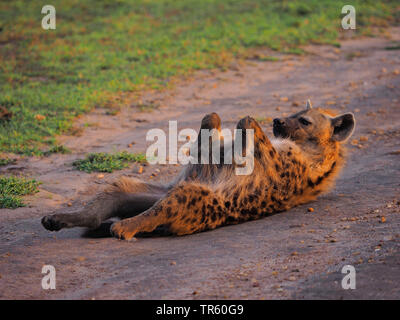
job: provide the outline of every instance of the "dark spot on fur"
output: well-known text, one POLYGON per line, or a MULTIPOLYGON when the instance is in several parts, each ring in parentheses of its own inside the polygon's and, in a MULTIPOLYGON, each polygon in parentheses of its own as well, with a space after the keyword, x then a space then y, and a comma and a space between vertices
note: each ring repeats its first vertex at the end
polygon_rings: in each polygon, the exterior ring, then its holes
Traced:
POLYGON ((253 207, 250 211, 250 214, 253 216, 257 216, 258 215, 258 211, 257 208, 253 207))
POLYGON ((290 156, 288 157, 292 156, 292 152, 290 150, 288 153, 287 151, 287 156, 290 156))
POLYGON ((218 204, 218 202, 214 197, 213 202, 213 204, 216 205, 218 204))
POLYGON ((315 185, 319 185, 322 181, 324 178, 325 177, 321 176, 319 178, 318 176, 317 182, 316 180, 315 185))
POLYGON ((207 190, 202 190, 201 193, 203 196, 208 196, 209 195, 209 191, 207 190))
POLYGON ((226 201, 225 203, 225 207, 228 209, 229 209, 231 205, 230 201, 226 201))
POLYGON ((273 150, 270 150, 269 153, 272 158, 276 155, 275 154, 273 150))
POLYGON ((332 172, 336 165, 336 160, 332 165, 329 171, 327 171, 324 175, 324 177, 328 177, 332 172))
POLYGON ((234 197, 233 200, 233 206, 236 207, 237 207, 237 198, 234 197))
POLYGON ((315 183, 315 185, 319 185, 323 180, 323 179, 328 177, 332 172, 336 164, 336 162, 334 162, 329 170, 323 174, 323 176, 318 177, 315 183))
POLYGON ((261 206, 264 207, 266 206, 266 202, 264 201, 262 201, 261 206))
POLYGON ((237 221, 234 217, 230 216, 228 216, 226 220, 226 223, 233 223, 237 221))
POLYGON ((178 203, 184 204, 185 202, 186 204, 187 198, 185 195, 181 196, 178 194, 176 196, 178 203))
POLYGON ((307 182, 309 187, 313 188, 315 185, 313 181, 312 181, 309 177, 307 182))

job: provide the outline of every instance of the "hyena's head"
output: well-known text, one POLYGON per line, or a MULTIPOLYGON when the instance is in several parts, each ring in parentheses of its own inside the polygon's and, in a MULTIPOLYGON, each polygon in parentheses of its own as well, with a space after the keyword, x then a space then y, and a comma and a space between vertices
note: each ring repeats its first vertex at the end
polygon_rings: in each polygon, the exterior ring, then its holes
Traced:
POLYGON ((300 145, 305 144, 327 145, 330 142, 345 142, 353 133, 355 126, 355 121, 353 113, 347 113, 334 117, 330 116, 327 112, 319 108, 312 108, 310 101, 307 101, 307 105, 306 109, 286 118, 278 118, 273 120, 273 132, 276 138, 286 138, 291 140, 300 145))

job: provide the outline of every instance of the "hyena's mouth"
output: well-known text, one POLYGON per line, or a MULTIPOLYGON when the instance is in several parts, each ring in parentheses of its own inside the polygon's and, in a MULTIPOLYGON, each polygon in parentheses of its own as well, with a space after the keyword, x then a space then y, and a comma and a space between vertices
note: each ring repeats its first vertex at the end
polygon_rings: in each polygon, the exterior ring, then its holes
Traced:
POLYGON ((273 128, 273 133, 276 138, 289 138, 290 135, 287 129, 287 128, 284 127, 280 125, 274 123, 273 128))

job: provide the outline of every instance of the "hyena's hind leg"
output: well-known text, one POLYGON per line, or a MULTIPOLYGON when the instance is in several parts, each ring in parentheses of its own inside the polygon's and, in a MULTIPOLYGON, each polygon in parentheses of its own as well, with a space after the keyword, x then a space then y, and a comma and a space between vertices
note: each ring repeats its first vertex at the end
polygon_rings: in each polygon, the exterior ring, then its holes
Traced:
POLYGON ((222 195, 214 192, 207 185, 196 183, 183 183, 170 191, 165 198, 162 199, 151 208, 137 216, 114 223, 111 229, 111 233, 118 238, 128 240, 139 233, 146 232, 151 232, 160 226, 166 226, 172 234, 181 235, 190 234, 208 229, 213 229, 224 223, 226 218, 227 204, 222 195))
POLYGON ((127 218, 139 214, 152 206, 167 193, 169 187, 160 186, 143 182, 139 180, 127 178, 123 177, 104 192, 99 195, 83 208, 77 212, 69 213, 58 213, 43 217, 41 222, 44 227, 51 231, 57 231, 63 228, 82 227, 86 227, 91 229, 95 229, 99 227, 103 221, 113 217, 127 218))

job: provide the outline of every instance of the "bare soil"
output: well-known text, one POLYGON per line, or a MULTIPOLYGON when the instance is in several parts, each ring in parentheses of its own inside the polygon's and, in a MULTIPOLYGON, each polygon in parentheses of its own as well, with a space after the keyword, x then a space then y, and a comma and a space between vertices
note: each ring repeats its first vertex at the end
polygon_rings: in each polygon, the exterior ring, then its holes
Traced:
POLYGON ((260 61, 234 62, 227 71, 205 71, 183 81, 173 90, 146 93, 141 99, 159 104, 159 109, 149 113, 141 113, 133 106, 128 106, 115 116, 106 115, 105 110, 99 109, 77 120, 77 127, 86 127, 81 136, 59 136, 60 142, 73 150, 73 154, 21 159, 16 164, 1 168, 2 173, 24 174, 42 181, 41 192, 27 198, 28 207, 12 210, 0 209, 0 299, 267 299, 310 298, 317 299, 400 298, 400 51, 384 49, 400 39, 400 28, 392 28, 385 38, 366 38, 342 41, 340 49, 329 46, 308 46, 306 56, 274 54, 281 59, 276 62, 260 61), (66 211, 81 205, 112 180, 123 174, 158 181, 166 181, 180 170, 179 166, 146 166, 142 174, 137 173, 138 165, 110 174, 86 173, 75 170, 71 164, 74 159, 81 158, 88 152, 124 150, 143 153, 146 149, 145 133, 152 128, 168 129, 168 120, 178 120, 178 129, 189 128, 197 129, 204 114, 215 111, 222 117, 224 127, 233 128, 241 117, 250 115, 258 119, 266 118, 263 125, 268 135, 272 136, 270 118, 300 110, 309 97, 315 106, 327 107, 338 112, 353 111, 358 124, 354 136, 349 140, 349 162, 333 190, 312 203, 260 220, 183 237, 147 237, 131 242, 93 236, 78 228, 52 233, 45 230, 40 223, 41 216, 65 205, 66 211), (41 286, 43 264, 55 265, 57 273, 57 290, 43 290, 41 286), (348 264, 354 265, 357 273, 357 290, 341 289, 342 267, 348 264))

